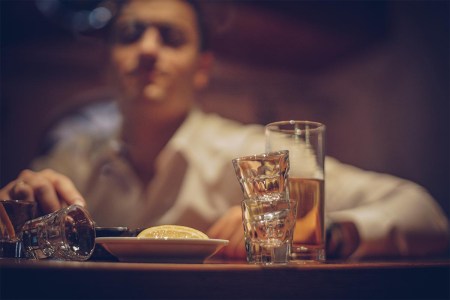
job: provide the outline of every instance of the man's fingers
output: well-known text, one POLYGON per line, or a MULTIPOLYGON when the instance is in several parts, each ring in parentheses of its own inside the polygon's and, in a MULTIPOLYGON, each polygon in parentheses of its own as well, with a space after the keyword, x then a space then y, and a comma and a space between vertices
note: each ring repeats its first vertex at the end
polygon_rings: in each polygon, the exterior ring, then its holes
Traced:
POLYGON ((42 171, 42 175, 49 179, 53 185, 58 195, 62 201, 69 205, 76 204, 82 206, 86 206, 86 202, 71 180, 67 177, 52 170, 48 169, 42 171))
POLYGON ((10 195, 10 199, 19 200, 35 201, 35 199, 32 187, 25 182, 21 180, 16 180, 14 185, 13 186, 10 190, 9 195, 10 195))
POLYGON ((239 206, 233 206, 226 212, 224 216, 219 219, 208 231, 207 235, 212 238, 225 239, 229 239, 235 229, 234 223, 235 225, 237 221, 242 227, 242 215, 241 210, 239 206), (234 225, 230 227, 230 221, 234 225))
POLYGON ((226 257, 233 258, 241 258, 245 257, 244 235, 244 231, 241 219, 236 217, 231 220, 228 228, 234 229, 230 231, 229 230, 227 238, 229 240, 229 244, 224 249, 224 253, 226 257))
POLYGON ((33 192, 31 187, 27 185, 24 181, 20 180, 14 180, 9 183, 4 187, 0 190, 0 199, 9 200, 7 199, 18 200, 23 200, 34 201, 34 197, 33 192))
POLYGON ((0 190, 0 199, 5 200, 12 199, 12 195, 11 194, 12 190, 17 182, 16 180, 11 182, 10 182, 0 190))
POLYGON ((62 206, 57 195, 55 190, 52 184, 49 180, 42 176, 31 176, 27 176, 19 177, 19 180, 25 181, 25 185, 30 187, 34 196, 35 200, 39 205, 40 208, 43 213, 49 213, 60 209, 62 206))
POLYGON ((242 222, 242 214, 241 209, 238 205, 234 207, 230 208, 228 212, 213 225, 207 233, 209 237, 213 238, 224 239, 229 240, 229 244, 226 247, 222 248, 218 255, 222 255, 231 258, 245 258, 244 233, 242 222))
POLYGON ((230 249, 224 254, 227 256, 231 258, 240 259, 244 259, 246 256, 244 233, 243 229, 239 230, 237 230, 230 239, 230 249))

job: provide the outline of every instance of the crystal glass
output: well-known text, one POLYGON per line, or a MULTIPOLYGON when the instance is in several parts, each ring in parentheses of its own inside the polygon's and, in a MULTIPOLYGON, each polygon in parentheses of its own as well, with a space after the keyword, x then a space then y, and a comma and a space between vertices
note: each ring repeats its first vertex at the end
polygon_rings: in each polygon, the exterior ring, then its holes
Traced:
POLYGON ((278 152, 267 153, 237 158, 232 161, 234 168, 244 196, 242 203, 243 223, 245 235, 245 244, 248 262, 267 264, 288 263, 293 231, 295 223, 295 202, 290 201, 287 183, 289 164, 289 156, 288 151, 276 151, 278 152))
POLYGON ((28 258, 41 259, 50 258, 54 259, 83 261, 89 259, 93 252, 95 244, 95 228, 94 223, 88 213, 83 207, 76 205, 72 205, 58 211, 26 222, 22 229, 22 240, 25 252, 28 258))

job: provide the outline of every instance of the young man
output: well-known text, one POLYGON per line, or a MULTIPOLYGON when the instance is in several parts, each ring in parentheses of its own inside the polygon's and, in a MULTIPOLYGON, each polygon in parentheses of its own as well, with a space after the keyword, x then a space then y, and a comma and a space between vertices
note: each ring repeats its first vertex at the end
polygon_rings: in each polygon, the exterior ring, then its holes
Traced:
MULTIPOLYGON (((0 198, 31 199, 38 203, 42 213, 47 213, 73 203, 87 206, 97 224, 103 226, 149 227, 158 224, 176 224, 190 226, 206 232, 212 238, 229 239, 231 244, 223 250, 226 256, 236 258, 245 256, 240 204, 242 197, 231 163, 233 157, 264 152, 264 134, 261 126, 246 126, 212 115, 205 114, 196 108, 195 101, 196 93, 207 85, 213 58, 205 46, 201 15, 195 2, 182 0, 130 0, 126 1, 112 28, 110 57, 117 85, 122 95, 116 102, 122 115, 119 127, 110 135, 82 133, 57 143, 48 156, 39 158, 33 166, 36 171, 26 170, 0 191, 0 198)), ((329 254, 338 256, 407 255, 422 255, 438 253, 447 247, 448 227, 447 220, 438 206, 428 194, 415 184, 397 178, 362 171, 327 158, 326 171, 326 209, 328 217, 336 223, 329 245, 329 254)))

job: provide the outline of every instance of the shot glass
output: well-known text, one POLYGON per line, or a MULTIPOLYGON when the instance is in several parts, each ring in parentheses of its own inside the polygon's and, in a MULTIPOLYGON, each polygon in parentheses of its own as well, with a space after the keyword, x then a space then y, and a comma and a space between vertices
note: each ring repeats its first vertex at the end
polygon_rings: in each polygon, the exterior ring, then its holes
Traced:
POLYGON ((296 261, 301 263, 310 262, 322 262, 326 261, 325 246, 324 209, 325 203, 324 190, 325 127, 322 123, 307 121, 281 121, 266 125, 265 131, 266 137, 266 151, 274 151, 287 148, 290 157, 289 184, 290 199, 297 202, 296 222, 291 253, 291 261, 296 261))
POLYGON ((289 151, 276 151, 278 152, 267 153, 243 157, 232 160, 233 165, 244 196, 242 203, 242 213, 247 259, 248 263, 263 264, 288 264, 295 221, 296 202, 290 201, 287 184, 289 165, 289 151))
POLYGON ((25 253, 28 258, 39 259, 43 259, 48 258, 60 260, 70 260, 81 261, 89 259, 93 252, 95 244, 95 225, 89 214, 83 207, 76 205, 72 205, 58 211, 29 221, 25 223, 22 229, 22 240, 25 253))
POLYGON ((20 232, 22 227, 25 222, 34 218, 36 209, 36 206, 34 202, 21 200, 0 200, 0 258, 19 258, 24 256, 22 250, 22 244, 20 238, 20 232))
POLYGON ((275 264, 285 264, 289 262, 293 231, 295 223, 295 202, 288 199, 278 199, 274 200, 266 199, 262 200, 252 199, 247 199, 242 202, 243 218, 243 222, 245 234, 245 244, 247 256, 247 261, 250 263, 275 264))

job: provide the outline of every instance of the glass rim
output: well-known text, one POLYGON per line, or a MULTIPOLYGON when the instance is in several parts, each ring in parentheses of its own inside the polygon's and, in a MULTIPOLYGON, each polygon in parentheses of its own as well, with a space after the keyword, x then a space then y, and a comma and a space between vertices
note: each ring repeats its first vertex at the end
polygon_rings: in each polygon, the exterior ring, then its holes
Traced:
POLYGON ((269 158, 269 156, 280 156, 284 155, 289 156, 289 151, 287 150, 278 150, 276 151, 266 152, 262 153, 244 156, 236 158, 233 159, 232 162, 238 162, 246 160, 250 160, 251 161, 265 159, 269 158))
POLYGON ((284 202, 296 205, 298 201, 287 198, 285 199, 266 199, 250 198, 246 198, 242 200, 241 199, 241 204, 246 204, 252 202, 263 204, 268 204, 272 202, 284 202))
POLYGON ((0 199, 0 203, 12 203, 27 204, 36 205, 37 203, 35 201, 27 200, 11 199, 0 199))
POLYGON ((95 228, 95 223, 92 218, 89 212, 86 207, 77 204, 73 204, 66 207, 65 207, 58 211, 55 211, 55 213, 59 212, 64 211, 64 214, 67 214, 73 211, 81 211, 85 217, 91 221, 94 225, 95 228))
MULTIPOLYGON (((299 124, 304 126, 307 125, 313 126, 313 128, 308 128, 307 130, 312 132, 317 131, 321 131, 325 130, 326 126, 325 124, 319 122, 306 120, 288 120, 284 121, 279 121, 268 123, 265 127, 266 131, 278 132, 289 133, 297 133, 295 128, 294 127, 290 128, 280 128, 281 126, 285 126, 287 127, 295 125, 295 124, 299 124)), ((305 127, 300 129, 305 130, 305 127)))
MULTIPOLYGON (((50 214, 55 214, 57 219, 59 220, 59 225, 61 229, 61 235, 65 242, 69 243, 68 237, 66 231, 67 217, 69 216, 75 220, 75 217, 68 215, 72 212, 81 212, 83 218, 80 220, 78 215, 77 223, 81 221, 88 226, 92 230, 95 241, 96 236, 96 232, 95 227, 96 225, 94 221, 86 208, 80 205, 76 204, 72 204, 50 214)), ((79 254, 70 248, 69 252, 73 253, 77 256, 82 257, 90 257, 94 250, 94 246, 88 255, 79 254)))

